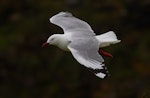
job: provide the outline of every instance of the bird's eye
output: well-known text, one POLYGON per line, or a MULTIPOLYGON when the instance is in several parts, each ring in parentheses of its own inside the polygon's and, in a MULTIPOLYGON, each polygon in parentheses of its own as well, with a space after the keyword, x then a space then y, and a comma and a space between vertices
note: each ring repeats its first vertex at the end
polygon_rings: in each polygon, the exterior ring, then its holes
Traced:
POLYGON ((53 41, 55 39, 53 38, 50 40, 53 41))

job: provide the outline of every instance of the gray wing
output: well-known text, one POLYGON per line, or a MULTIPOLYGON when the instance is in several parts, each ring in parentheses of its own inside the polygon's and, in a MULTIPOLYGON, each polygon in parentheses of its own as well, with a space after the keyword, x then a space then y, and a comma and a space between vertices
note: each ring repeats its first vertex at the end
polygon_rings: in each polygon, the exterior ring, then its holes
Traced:
POLYGON ((82 39, 81 41, 81 39, 77 40, 77 39, 71 42, 68 46, 69 49, 76 60, 81 64, 88 68, 97 76, 101 78, 104 78, 107 74, 107 72, 104 63, 103 65, 104 60, 100 54, 99 56, 97 43, 95 40, 91 39, 87 38, 89 39, 84 38, 86 39, 82 39), (83 40, 85 41, 83 42, 82 40, 83 40))
POLYGON ((51 23, 52 23, 56 25, 61 27, 64 31, 64 33, 69 32, 67 31, 71 32, 75 30, 89 30, 87 31, 93 32, 93 31, 88 23, 86 23, 86 22, 79 19, 75 17, 70 13, 66 12, 61 12, 53 16, 49 19, 51 23))

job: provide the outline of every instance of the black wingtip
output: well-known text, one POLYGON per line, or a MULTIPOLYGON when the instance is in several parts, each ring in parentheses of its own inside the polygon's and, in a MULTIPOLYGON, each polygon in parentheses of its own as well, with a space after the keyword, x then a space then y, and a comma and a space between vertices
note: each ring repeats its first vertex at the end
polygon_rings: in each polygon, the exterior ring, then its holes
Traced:
POLYGON ((103 65, 103 69, 96 69, 88 68, 88 70, 89 70, 93 73, 98 77, 104 79, 108 78, 110 76, 108 71, 106 67, 104 66, 103 65))

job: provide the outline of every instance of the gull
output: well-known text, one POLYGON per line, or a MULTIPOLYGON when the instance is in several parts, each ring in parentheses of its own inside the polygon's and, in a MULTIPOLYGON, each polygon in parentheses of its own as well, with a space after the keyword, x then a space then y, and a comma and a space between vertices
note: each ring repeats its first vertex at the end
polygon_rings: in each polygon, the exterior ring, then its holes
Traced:
POLYGON ((55 34, 51 35, 45 43, 43 43, 42 47, 43 47, 49 44, 52 45, 56 46, 63 50, 71 52, 73 56, 80 64, 85 66, 86 67, 98 77, 103 79, 104 78, 109 75, 106 67, 105 66, 103 57, 101 55, 112 57, 112 55, 108 53, 101 50, 100 48, 108 46, 112 44, 115 44, 120 42, 122 40, 118 40, 114 32, 112 31, 110 31, 100 35, 96 35, 89 24, 88 23, 73 16, 71 13, 67 12, 59 12, 59 13, 53 16, 49 19, 51 23, 56 25, 62 28, 64 32, 64 34, 55 34))

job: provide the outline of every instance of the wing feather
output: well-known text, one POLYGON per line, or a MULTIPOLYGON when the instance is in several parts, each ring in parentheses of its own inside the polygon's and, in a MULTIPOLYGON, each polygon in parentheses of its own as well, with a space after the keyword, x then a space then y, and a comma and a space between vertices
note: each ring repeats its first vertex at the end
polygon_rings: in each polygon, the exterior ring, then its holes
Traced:
POLYGON ((81 20, 75 17, 70 13, 66 12, 61 12, 53 16, 49 19, 51 23, 52 23, 62 28, 66 34, 67 31, 73 31, 77 29, 77 30, 81 29, 79 30, 88 30, 92 32, 93 32, 93 31, 89 24, 84 21, 81 20))
MULTIPOLYGON (((71 52, 73 56, 79 63, 83 65, 89 69, 97 76, 101 78, 104 78, 107 74, 107 72, 105 66, 103 62, 104 62, 104 60, 101 55, 99 55, 96 48, 91 47, 93 45, 89 45, 87 46, 92 48, 84 49, 85 48, 81 48, 78 46, 76 46, 76 43, 74 46, 74 42, 71 42, 68 46, 68 48, 71 52), (105 72, 101 71, 104 70, 105 70, 105 72)), ((79 42, 78 45, 80 44, 81 45, 79 42)), ((86 48, 85 44, 84 45, 86 48)))

